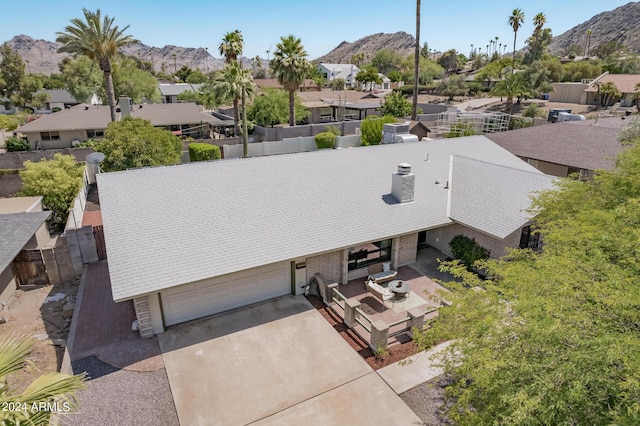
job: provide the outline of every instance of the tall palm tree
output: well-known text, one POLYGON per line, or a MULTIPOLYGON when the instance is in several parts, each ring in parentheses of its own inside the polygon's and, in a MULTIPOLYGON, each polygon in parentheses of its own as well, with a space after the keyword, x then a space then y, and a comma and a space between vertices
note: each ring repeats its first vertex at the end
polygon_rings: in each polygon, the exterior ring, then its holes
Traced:
POLYGON ((247 98, 253 96, 256 87, 253 81, 250 70, 242 68, 236 60, 226 65, 220 77, 214 84, 214 89, 216 98, 223 101, 229 99, 240 99, 240 114, 242 118, 242 125, 243 153, 244 157, 248 157, 248 132, 246 112, 246 104, 247 98))
POLYGON ((540 12, 534 16, 533 22, 535 27, 534 30, 536 45, 536 51, 534 51, 534 56, 533 60, 535 61, 537 59, 537 55, 538 51, 543 49, 539 49, 539 41, 540 35, 542 28, 546 22, 546 17, 544 13, 540 12))
POLYGON ((420 16, 421 0, 416 0, 416 28, 414 60, 414 80, 413 87, 412 110, 412 120, 417 120, 417 106, 418 98, 419 76, 419 72, 420 46, 419 42, 420 34, 420 16))
MULTIPOLYGON (((34 381, 20 394, 14 393, 7 383, 7 376, 22 369, 25 365, 26 358, 33 349, 34 340, 21 340, 14 336, 6 334, 0 337, 0 401, 10 402, 15 407, 30 407, 34 404, 56 402, 58 407, 76 409, 76 392, 84 388, 85 377, 82 375, 72 376, 60 373, 47 373, 39 377, 34 381)), ((30 410, 15 409, 3 412, 0 416, 2 424, 48 425, 50 420, 53 408, 30 410)))
POLYGON ((589 55, 590 47, 592 33, 592 29, 588 29, 586 33, 587 37, 586 58, 587 57, 588 59, 589 55))
MULTIPOLYGON (((226 33, 223 38, 219 46, 219 53, 225 57, 225 63, 228 64, 237 63, 237 59, 242 53, 244 45, 243 37, 240 31, 236 29, 236 30, 226 33)), ((239 96, 234 96, 232 100, 234 112, 234 126, 235 134, 239 136, 239 96)))
POLYGON ((522 10, 518 8, 513 10, 512 15, 508 18, 508 23, 512 28, 514 32, 514 43, 513 47, 512 68, 512 74, 515 69, 515 60, 516 42, 517 32, 520 27, 524 22, 525 16, 522 10))
POLYGON ((285 37, 281 37, 281 41, 276 44, 276 49, 274 52, 274 57, 271 63, 272 70, 278 81, 289 93, 289 126, 295 126, 295 93, 307 74, 307 69, 311 66, 306 57, 308 56, 300 39, 292 35, 285 37))
POLYGON ((111 114, 111 120, 116 122, 116 102, 112 76, 111 60, 118 52, 119 48, 139 41, 124 33, 129 27, 128 25, 121 29, 114 23, 114 18, 110 18, 106 15, 102 18, 99 8, 95 13, 83 8, 84 20, 77 18, 71 19, 71 25, 66 26, 63 32, 57 32, 56 42, 62 44, 58 52, 70 53, 74 56, 84 55, 98 63, 101 70, 104 74, 107 96, 111 114))

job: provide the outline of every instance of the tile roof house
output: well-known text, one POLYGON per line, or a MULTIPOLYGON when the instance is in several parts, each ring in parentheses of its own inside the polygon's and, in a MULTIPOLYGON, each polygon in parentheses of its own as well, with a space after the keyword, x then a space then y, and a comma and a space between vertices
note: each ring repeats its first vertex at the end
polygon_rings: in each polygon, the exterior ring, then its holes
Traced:
POLYGON ((620 118, 601 118, 597 120, 573 121, 543 125, 490 134, 486 135, 489 139, 543 172, 554 176, 565 177, 576 172, 582 179, 591 176, 596 169, 611 169, 614 165, 614 159, 622 148, 617 136, 621 126, 629 122, 620 118))
MULTIPOLYGON (((32 149, 56 149, 72 147, 88 139, 103 138, 105 129, 110 122, 110 111, 108 106, 80 104, 70 108, 51 114, 42 117, 18 128, 15 132, 23 134, 29 142, 32 149)), ((178 103, 176 104, 135 104, 117 114, 119 118, 128 114, 133 117, 138 117, 151 121, 153 126, 165 128, 179 135, 187 135, 196 138, 206 137, 209 133, 211 125, 217 125, 219 120, 211 115, 204 112, 194 103, 178 103)))
POLYGON ((518 247, 530 219, 525 211, 531 193, 552 187, 552 179, 480 135, 465 138, 332 150, 131 170, 97 175, 100 194, 113 297, 116 302, 133 299, 143 336, 161 332, 172 325, 287 294, 301 294, 315 273, 321 273, 329 280, 346 284, 349 280, 367 275, 367 265, 388 260, 395 268, 415 261, 419 239, 450 255, 448 243, 458 233, 473 237, 495 256, 500 256, 506 247, 518 247), (411 163, 410 172, 400 163, 411 163))
POLYGON ((21 260, 17 257, 25 250, 34 250, 45 247, 51 240, 45 222, 51 212, 42 211, 42 197, 19 197, 17 198, 0 198, 0 302, 6 303, 18 286, 30 284, 29 282, 20 282, 20 268, 16 269, 16 261, 21 260))

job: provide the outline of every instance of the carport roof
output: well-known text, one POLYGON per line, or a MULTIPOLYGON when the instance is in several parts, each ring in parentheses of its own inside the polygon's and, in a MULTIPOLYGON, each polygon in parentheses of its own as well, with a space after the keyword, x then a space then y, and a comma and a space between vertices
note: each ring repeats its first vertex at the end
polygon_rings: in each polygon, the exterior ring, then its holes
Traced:
POLYGON ((3 241, 0 245, 0 272, 4 271, 6 268, 29 241, 38 229, 46 220, 51 213, 47 211, 45 212, 29 212, 0 214, 0 241, 3 241))
MULTIPOLYGON (((551 179, 482 136, 473 136, 465 138, 343 149, 243 159, 232 159, 100 174, 98 180, 114 301, 119 301, 183 284, 276 262, 299 258, 449 224, 453 221, 448 215, 449 192, 445 184, 450 178, 450 158, 460 156, 472 157, 480 161, 468 160, 459 166, 469 170, 459 186, 478 170, 494 169, 490 177, 507 182, 496 192, 494 182, 481 180, 473 184, 478 193, 472 200, 459 199, 453 210, 466 218, 470 209, 486 210, 494 203, 504 207, 503 216, 515 216, 509 226, 525 225, 520 211, 528 207, 528 198, 520 195, 522 191, 546 188, 551 179), (391 195, 391 176, 402 162, 412 163, 415 176, 415 202, 396 204, 391 195), (532 185, 517 185, 533 177, 537 179, 532 185)), ((502 238, 506 231, 491 224, 484 228, 480 231, 502 238)), ((453 174, 452 195, 457 198, 457 174, 453 174)))

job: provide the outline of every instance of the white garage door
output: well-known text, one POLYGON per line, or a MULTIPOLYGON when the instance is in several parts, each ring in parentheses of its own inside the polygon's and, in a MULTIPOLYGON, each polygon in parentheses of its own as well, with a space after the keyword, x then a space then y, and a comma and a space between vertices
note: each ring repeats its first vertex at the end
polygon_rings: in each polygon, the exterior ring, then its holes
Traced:
POLYGON ((266 300, 291 293, 290 262, 281 262, 226 275, 179 286, 162 291, 163 312, 166 326, 172 325, 266 300))

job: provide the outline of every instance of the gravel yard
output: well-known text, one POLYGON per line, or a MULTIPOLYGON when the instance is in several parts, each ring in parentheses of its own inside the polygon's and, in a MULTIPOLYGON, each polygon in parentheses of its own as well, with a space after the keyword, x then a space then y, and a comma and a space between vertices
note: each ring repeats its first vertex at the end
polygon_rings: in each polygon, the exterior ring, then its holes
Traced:
POLYGON ((149 372, 135 372, 118 369, 100 361, 94 357, 88 357, 73 363, 73 370, 76 374, 86 372, 89 377, 87 388, 79 393, 79 412, 69 416, 63 420, 66 425, 161 425, 166 426, 179 425, 178 419, 165 369, 149 372))
POLYGON ((443 412, 444 396, 444 389, 448 382, 446 377, 440 376, 407 391, 400 395, 401 398, 427 426, 432 426, 449 425, 453 423, 447 419, 443 412))

